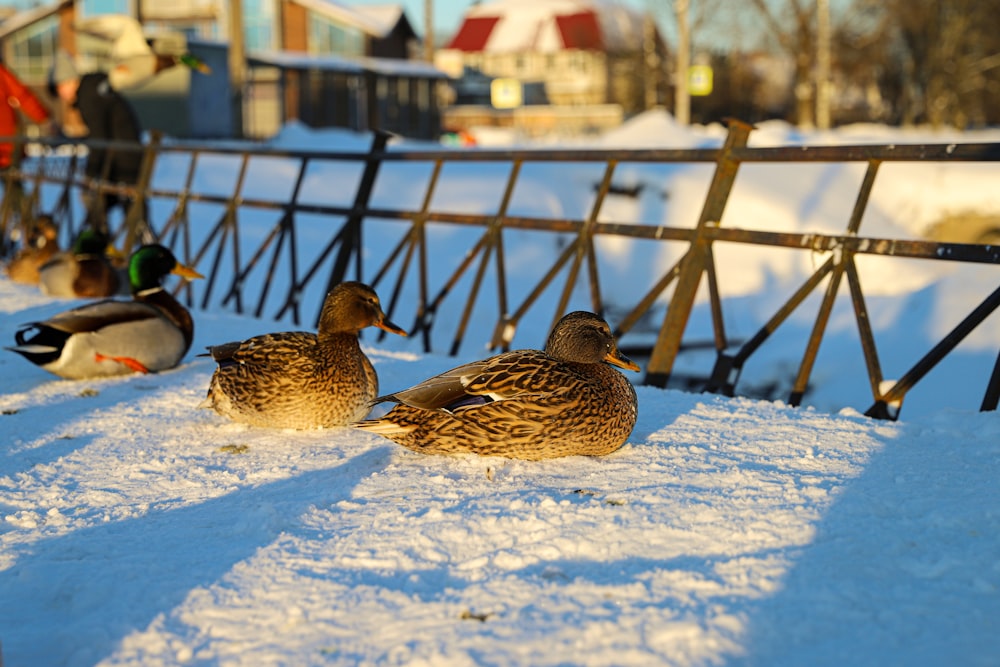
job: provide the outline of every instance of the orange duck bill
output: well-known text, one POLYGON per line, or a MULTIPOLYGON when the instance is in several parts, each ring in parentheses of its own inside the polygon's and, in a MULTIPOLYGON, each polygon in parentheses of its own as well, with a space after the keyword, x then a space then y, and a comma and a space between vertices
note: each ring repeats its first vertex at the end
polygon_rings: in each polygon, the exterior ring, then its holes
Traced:
POLYGON ((192 268, 182 264, 178 264, 170 273, 174 274, 189 280, 196 279, 203 279, 204 276, 192 268))
POLYGON ((397 325, 384 318, 374 324, 378 328, 388 332, 406 337, 408 335, 406 331, 397 325))
POLYGON ((604 358, 604 361, 621 368, 637 372, 641 370, 639 366, 634 362, 617 350, 609 352, 604 358))

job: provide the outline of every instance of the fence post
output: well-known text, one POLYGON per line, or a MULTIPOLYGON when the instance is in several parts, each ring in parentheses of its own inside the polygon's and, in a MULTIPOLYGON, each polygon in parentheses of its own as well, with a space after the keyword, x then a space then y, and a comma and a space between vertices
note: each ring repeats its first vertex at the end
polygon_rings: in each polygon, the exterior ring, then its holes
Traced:
POLYGON ((362 176, 358 186, 352 210, 345 223, 340 235, 341 241, 327 287, 327 293, 336 285, 344 281, 351 256, 355 257, 356 276, 359 281, 362 277, 361 247, 362 239, 362 231, 361 224, 369 204, 371 195, 382 160, 374 155, 385 150, 390 134, 382 131, 375 131, 362 176))
POLYGON ((703 235, 706 228, 715 225, 720 221, 737 173, 739 161, 732 158, 732 150, 745 147, 753 126, 736 120, 730 120, 727 138, 718 155, 716 170, 709 188, 698 223, 693 233, 690 247, 681 262, 676 286, 652 352, 644 383, 660 387, 666 386, 691 312, 702 275, 706 271, 711 241, 703 235))
POLYGON ((152 176, 153 170, 162 139, 163 133, 155 129, 151 134, 151 141, 144 149, 137 181, 134 185, 135 193, 125 219, 126 233, 124 251, 130 254, 144 230, 150 230, 148 216, 146 196, 152 176))
POLYGON ((982 411, 995 411, 1000 403, 1000 353, 998 353, 998 357, 993 369, 980 409, 982 411))

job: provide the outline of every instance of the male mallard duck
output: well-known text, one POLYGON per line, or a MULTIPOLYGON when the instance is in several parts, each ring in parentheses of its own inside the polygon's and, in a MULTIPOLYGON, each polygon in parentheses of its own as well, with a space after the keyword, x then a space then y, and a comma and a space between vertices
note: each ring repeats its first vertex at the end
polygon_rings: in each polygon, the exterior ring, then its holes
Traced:
POLYGON ((193 322, 189 312, 162 288, 161 281, 169 272, 189 279, 203 277, 191 268, 181 265, 167 248, 159 245, 147 245, 138 249, 130 259, 129 271, 132 300, 105 299, 58 314, 47 321, 28 324, 16 333, 17 346, 7 349, 17 352, 33 363, 60 377, 76 379, 165 370, 176 366, 190 347, 193 336, 193 322))
POLYGON ((6 271, 11 280, 18 283, 38 285, 40 278, 39 269, 59 251, 58 240, 58 228, 50 215, 43 215, 38 216, 30 226, 25 244, 13 259, 6 265, 6 271))
POLYGON ((101 14, 78 20, 75 25, 75 31, 103 41, 107 44, 112 67, 108 74, 111 86, 119 91, 137 87, 148 82, 160 72, 176 65, 182 65, 203 74, 211 74, 211 68, 201 59, 185 50, 185 39, 166 33, 147 38, 140 23, 133 17, 122 14, 101 14))
POLYGON ((79 234, 70 251, 59 253, 39 268, 39 285, 42 292, 48 296, 93 298, 112 296, 118 292, 120 281, 118 274, 107 255, 110 244, 108 236, 104 233, 93 229, 85 229, 79 234))
POLYGON ((572 455, 602 456, 619 449, 629 436, 637 419, 637 400, 634 388, 623 375, 603 362, 638 372, 639 367, 620 353, 607 323, 595 314, 579 311, 566 314, 554 327, 543 351, 531 350, 510 351, 452 369, 408 389, 375 399, 375 403, 390 402, 397 403, 383 418, 359 422, 355 427, 382 435, 406 447, 422 453, 445 454, 465 452, 533 460, 572 455))
POLYGON ((258 426, 299 429, 344 425, 365 417, 378 390, 378 380, 374 368, 360 347, 358 336, 361 329, 371 326, 405 336, 406 332, 387 320, 376 294, 369 286, 358 282, 344 282, 333 288, 324 300, 317 333, 291 332, 260 335, 243 341, 208 347, 209 354, 219 365, 212 377, 206 399, 201 407, 212 407, 219 413, 236 421, 258 426))

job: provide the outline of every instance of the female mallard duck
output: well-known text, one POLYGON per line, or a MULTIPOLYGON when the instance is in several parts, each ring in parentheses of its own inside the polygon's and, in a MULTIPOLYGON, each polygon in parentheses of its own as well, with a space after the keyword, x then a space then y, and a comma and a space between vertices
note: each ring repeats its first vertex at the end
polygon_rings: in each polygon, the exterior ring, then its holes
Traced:
POLYGON ((39 269, 59 252, 58 238, 58 228, 50 215, 43 215, 38 216, 30 226, 25 245, 21 249, 6 267, 6 271, 11 280, 18 283, 38 285, 40 278, 39 269))
POLYGON ((63 378, 78 379, 164 370, 176 366, 190 347, 193 336, 193 322, 189 312, 161 287, 162 279, 171 273, 190 279, 203 277, 191 268, 181 265, 167 248, 159 245, 147 245, 138 249, 130 259, 129 272, 132 300, 108 299, 88 304, 59 314, 48 320, 27 325, 16 333, 17 346, 8 348, 48 371, 63 378))
POLYGON ((334 287, 324 300, 317 333, 291 332, 260 335, 241 342, 233 342, 208 348, 210 356, 218 363, 202 407, 210 407, 235 421, 264 427, 302 429, 343 425, 363 418, 369 412, 371 400, 377 395, 378 381, 373 366, 361 349, 358 338, 361 329, 371 326, 405 336, 405 331, 387 320, 376 294, 368 285, 357 282, 345 282, 334 287))
POLYGON ((71 250, 57 255, 39 268, 39 285, 42 292, 48 296, 93 298, 112 296, 118 292, 120 283, 118 274, 106 255, 110 245, 108 236, 102 232, 91 229, 84 229, 78 236, 71 250))
POLYGON ((375 403, 390 402, 397 403, 383 418, 359 422, 355 427, 382 435, 406 447, 422 453, 447 454, 464 452, 533 460, 572 455, 602 456, 619 449, 629 436, 637 419, 637 400, 634 388, 623 375, 603 362, 638 372, 639 367, 620 353, 607 322, 593 313, 578 311, 566 315, 554 326, 543 352, 534 350, 511 351, 458 367, 405 390, 376 399, 375 403))

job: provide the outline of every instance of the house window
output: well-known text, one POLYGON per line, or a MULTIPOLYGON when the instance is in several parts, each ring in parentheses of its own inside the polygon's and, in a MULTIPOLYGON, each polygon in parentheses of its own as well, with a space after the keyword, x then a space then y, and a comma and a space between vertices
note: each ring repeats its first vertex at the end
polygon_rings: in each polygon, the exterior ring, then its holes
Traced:
POLYGON ((315 55, 332 55, 360 56, 364 55, 364 40, 362 34, 357 30, 333 22, 312 12, 309 21, 309 41, 308 52, 315 55))
POLYGON ((245 47, 250 50, 269 50, 274 48, 274 37, 272 27, 275 23, 274 14, 274 3, 267 0, 243 0, 243 14, 245 47))
POLYGON ((47 81, 48 75, 54 61, 54 55, 58 47, 57 40, 58 17, 50 16, 15 33, 9 38, 8 45, 9 59, 6 64, 19 78, 28 83, 39 83, 47 81))

